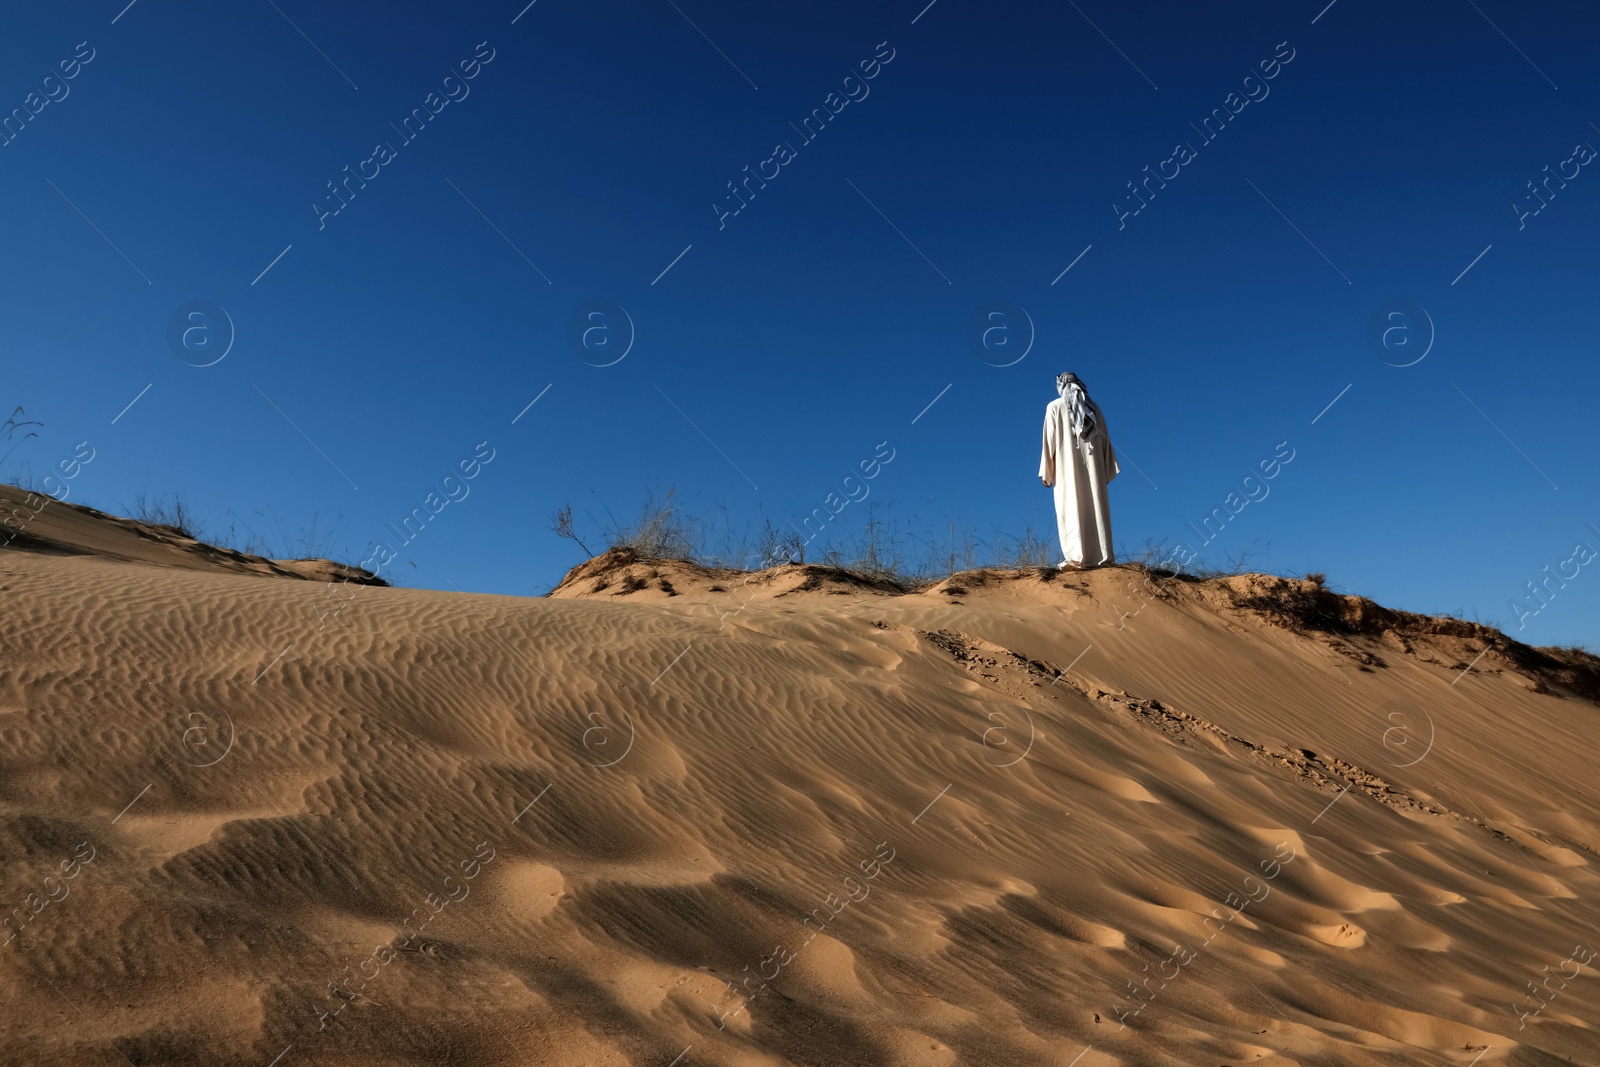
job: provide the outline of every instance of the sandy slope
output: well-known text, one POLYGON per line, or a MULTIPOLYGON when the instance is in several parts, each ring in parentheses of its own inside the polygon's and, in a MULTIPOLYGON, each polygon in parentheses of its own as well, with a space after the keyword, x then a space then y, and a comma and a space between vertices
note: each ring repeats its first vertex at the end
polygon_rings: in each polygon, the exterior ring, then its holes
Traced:
POLYGON ((0 485, 0 546, 58 555, 90 555, 98 558, 216 572, 220 571, 326 582, 336 580, 382 585, 388 584, 358 568, 322 559, 274 560, 204 543, 174 528, 114 516, 84 506, 60 502, 42 493, 29 492, 13 486, 0 485))
POLYGON ((22 932, 0 949, 0 1061, 13 1064, 951 1065, 1600 1063, 1600 920, 1597 666, 1581 656, 1546 657, 1469 624, 1404 616, 1267 578, 1151 584, 1131 567, 1074 575, 970 574, 914 595, 894 595, 815 568, 786 568, 756 578, 609 557, 580 567, 552 597, 534 600, 263 579, 197 556, 184 564, 50 551, 47 540, 0 553, 0 902, 22 932), (1289 615, 1326 628, 1296 633, 1289 615))

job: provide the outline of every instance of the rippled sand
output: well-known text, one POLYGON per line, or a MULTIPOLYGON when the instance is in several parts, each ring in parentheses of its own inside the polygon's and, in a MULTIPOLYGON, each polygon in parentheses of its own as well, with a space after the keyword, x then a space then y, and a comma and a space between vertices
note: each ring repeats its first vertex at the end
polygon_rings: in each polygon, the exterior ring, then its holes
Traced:
POLYGON ((0 906, 11 911, 0 956, 0 1062, 20 1064, 952 1065, 1600 1063, 1597 787, 1600 664, 1577 655, 1544 656, 1471 624, 1403 615, 1258 575, 1193 584, 1119 567, 1085 574, 974 573, 904 596, 813 567, 753 577, 607 557, 579 568, 550 599, 466 595, 297 581, 163 534, 60 507, 0 559, 0 906))

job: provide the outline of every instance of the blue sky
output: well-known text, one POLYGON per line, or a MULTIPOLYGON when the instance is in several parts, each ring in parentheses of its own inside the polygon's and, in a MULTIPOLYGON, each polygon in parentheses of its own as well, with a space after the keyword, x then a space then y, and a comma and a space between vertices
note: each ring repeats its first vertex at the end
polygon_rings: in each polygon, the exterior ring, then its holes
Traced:
MULTIPOLYGON (((531 595, 549 588, 582 554, 548 531, 548 514, 568 499, 588 533, 672 485, 691 513, 799 522, 884 441, 893 452, 867 499, 907 532, 972 527, 987 541, 1054 528, 1049 494, 1036 479, 1040 419, 1059 370, 1076 370, 1102 407, 1125 468, 1111 490, 1119 549, 1186 540, 1209 561, 1283 573, 1324 570, 1334 586, 1396 607, 1492 620, 1532 644, 1600 642, 1600 568, 1582 566, 1520 630, 1511 602, 1585 541, 1600 550, 1595 340, 1599 179, 1576 146, 1600 147, 1596 14, 1580 3, 1266 4, 823 3, 772 10, 720 1, 346 4, 75 1, 8 16, 0 52, 0 109, 24 109, 0 155, 9 218, 3 270, 4 394, 46 425, 0 472, 38 477, 85 440, 96 457, 70 483, 71 500, 114 511, 176 491, 211 523, 239 522, 286 548, 316 519, 336 532, 328 551, 358 561, 483 441, 495 456, 385 571, 408 585, 531 595), (198 300, 224 309, 233 344, 214 366, 168 345, 168 321, 198 300), (1295 457, 1208 545, 1192 531, 1282 441, 1295 457), (613 341, 634 340, 620 362, 570 344, 573 319, 604 303, 613 341), (971 344, 974 316, 1004 306, 1021 361, 971 344), (1373 346, 1368 326, 1398 302, 1409 304, 1411 348, 1373 346), (327 186, 348 168, 374 176, 333 216, 327 186), (772 179, 734 216, 727 184, 765 167, 772 179), (1134 216, 1127 183, 1177 171, 1134 216), (808 141, 796 127, 818 107, 829 119, 808 141)), ((852 503, 837 521, 855 535, 868 509, 852 503)))

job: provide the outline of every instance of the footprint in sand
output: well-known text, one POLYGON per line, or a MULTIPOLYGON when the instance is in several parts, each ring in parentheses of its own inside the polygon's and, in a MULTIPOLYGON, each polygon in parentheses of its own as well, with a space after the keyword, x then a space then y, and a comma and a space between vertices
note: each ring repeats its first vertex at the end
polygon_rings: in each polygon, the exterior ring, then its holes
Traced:
POLYGON ((1339 948, 1356 948, 1365 944, 1367 934, 1362 928, 1348 923, 1341 923, 1336 925, 1309 925, 1303 932, 1308 936, 1326 945, 1339 948))

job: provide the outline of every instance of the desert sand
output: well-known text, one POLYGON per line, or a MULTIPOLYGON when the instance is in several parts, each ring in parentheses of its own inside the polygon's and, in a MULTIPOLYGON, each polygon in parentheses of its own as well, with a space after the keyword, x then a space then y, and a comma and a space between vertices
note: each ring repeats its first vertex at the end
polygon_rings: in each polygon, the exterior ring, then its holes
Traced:
POLYGON ((722 1066, 1600 1064, 1599 661, 1580 653, 1530 649, 1475 623, 1404 614, 1300 580, 1250 574, 1195 582, 1124 565, 1083 573, 973 571, 910 594, 830 569, 796 564, 751 575, 610 553, 576 568, 549 598, 524 598, 356 585, 333 563, 273 564, 67 504, 50 504, 0 556, 0 995, 0 1063, 36 1065, 718 1065, 722 1066))

